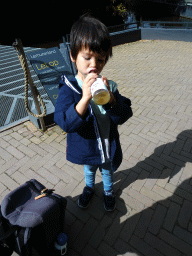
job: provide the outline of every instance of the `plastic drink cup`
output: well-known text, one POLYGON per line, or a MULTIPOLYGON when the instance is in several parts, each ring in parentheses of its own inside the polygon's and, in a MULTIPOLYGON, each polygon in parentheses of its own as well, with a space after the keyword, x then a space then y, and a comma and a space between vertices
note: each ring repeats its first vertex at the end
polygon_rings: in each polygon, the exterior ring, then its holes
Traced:
POLYGON ((93 99, 94 102, 98 105, 103 105, 108 103, 110 99, 110 95, 108 90, 106 86, 102 80, 102 78, 97 78, 95 82, 93 83, 91 87, 91 91, 93 99))

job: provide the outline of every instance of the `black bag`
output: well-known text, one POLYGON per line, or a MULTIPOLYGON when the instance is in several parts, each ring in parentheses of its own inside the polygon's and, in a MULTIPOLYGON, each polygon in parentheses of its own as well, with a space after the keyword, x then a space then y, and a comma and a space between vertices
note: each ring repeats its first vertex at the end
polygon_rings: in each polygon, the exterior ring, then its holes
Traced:
POLYGON ((54 243, 56 241, 58 234, 64 231, 65 212, 67 201, 65 198, 52 192, 53 190, 46 189, 43 185, 33 178, 11 192, 4 198, 1 205, 0 220, 0 249, 1 255, 6 256, 11 255, 13 251, 22 256, 53 256, 55 252, 54 243), (42 194, 45 195, 37 200, 34 198, 42 194))

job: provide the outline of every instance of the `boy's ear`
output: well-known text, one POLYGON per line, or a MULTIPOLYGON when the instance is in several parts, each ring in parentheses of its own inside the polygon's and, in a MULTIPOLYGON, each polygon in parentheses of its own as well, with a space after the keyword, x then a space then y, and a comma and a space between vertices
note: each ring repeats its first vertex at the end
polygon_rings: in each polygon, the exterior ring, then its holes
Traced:
POLYGON ((72 57, 71 52, 70 50, 70 55, 71 61, 75 63, 75 59, 72 57))

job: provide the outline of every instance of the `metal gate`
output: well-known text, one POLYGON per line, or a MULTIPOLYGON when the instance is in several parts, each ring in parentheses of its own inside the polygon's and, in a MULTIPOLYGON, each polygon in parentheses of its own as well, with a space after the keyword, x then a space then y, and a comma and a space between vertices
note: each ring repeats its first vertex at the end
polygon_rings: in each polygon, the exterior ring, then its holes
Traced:
MULTIPOLYGON (((0 130, 17 124, 24 121, 28 120, 28 114, 25 108, 24 99, 25 90, 24 86, 25 82, 24 73, 18 58, 18 56, 13 46, 8 46, 0 45, 0 130)), ((32 67, 28 61, 29 68, 34 82, 45 103, 50 103, 52 104, 45 90, 32 67)), ((31 52, 39 49, 38 48, 24 47, 25 53, 31 52)), ((29 91, 29 99, 28 97, 29 106, 31 107, 33 100, 30 90, 29 91)))

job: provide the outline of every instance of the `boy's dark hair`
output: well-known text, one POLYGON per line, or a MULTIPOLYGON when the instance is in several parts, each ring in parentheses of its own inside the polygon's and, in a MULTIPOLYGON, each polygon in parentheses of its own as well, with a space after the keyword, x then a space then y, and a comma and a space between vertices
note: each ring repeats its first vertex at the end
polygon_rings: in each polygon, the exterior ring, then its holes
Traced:
POLYGON ((106 63, 108 59, 108 58, 112 56, 112 47, 110 35, 107 28, 102 22, 95 18, 91 16, 87 15, 82 15, 79 20, 75 22, 71 29, 70 36, 70 48, 72 57, 76 60, 77 56, 79 52, 83 47, 88 48, 92 51, 106 56, 106 63))

